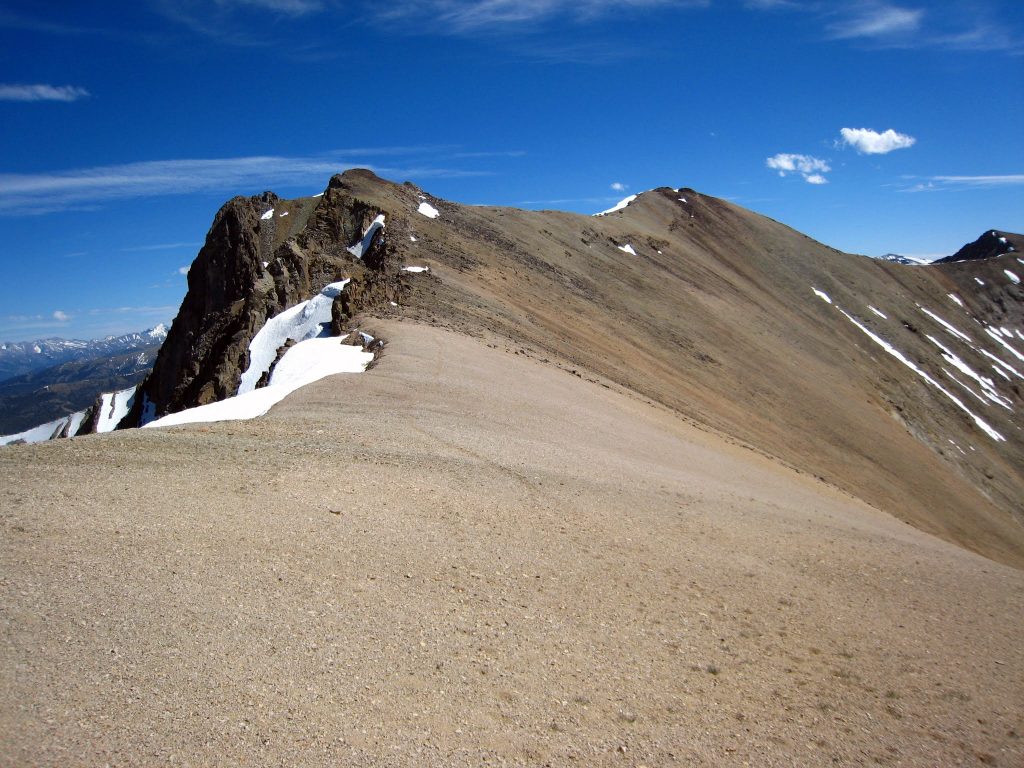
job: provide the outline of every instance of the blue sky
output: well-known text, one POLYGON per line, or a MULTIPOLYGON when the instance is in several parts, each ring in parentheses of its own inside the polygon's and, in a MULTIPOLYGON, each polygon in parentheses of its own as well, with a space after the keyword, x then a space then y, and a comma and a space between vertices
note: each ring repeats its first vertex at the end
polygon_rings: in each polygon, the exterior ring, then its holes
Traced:
POLYGON ((944 2, 812 0, 428 0, 379 3, 356 0, 143 0, 97 3, 0 1, 0 220, 4 279, 0 340, 52 336, 86 338, 148 327, 173 317, 186 288, 182 270, 194 258, 217 209, 228 197, 271 189, 287 198, 321 191, 333 173, 359 165, 458 202, 595 212, 632 193, 659 186, 689 186, 769 215, 835 247, 857 253, 949 254, 988 228, 1024 232, 1024 7, 1018 0, 944 2))

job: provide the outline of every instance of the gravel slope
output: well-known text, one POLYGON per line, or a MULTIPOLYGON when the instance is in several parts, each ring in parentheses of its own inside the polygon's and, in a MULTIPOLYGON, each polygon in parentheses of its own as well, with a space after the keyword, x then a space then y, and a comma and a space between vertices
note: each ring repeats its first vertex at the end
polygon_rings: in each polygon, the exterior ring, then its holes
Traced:
POLYGON ((929 536, 813 479, 687 424, 660 406, 477 339, 410 323, 380 322, 369 330, 391 341, 376 367, 364 375, 331 378, 304 389, 255 422, 127 432, 0 450, 0 765, 824 765, 1020 765, 1024 760, 1024 574, 929 536))

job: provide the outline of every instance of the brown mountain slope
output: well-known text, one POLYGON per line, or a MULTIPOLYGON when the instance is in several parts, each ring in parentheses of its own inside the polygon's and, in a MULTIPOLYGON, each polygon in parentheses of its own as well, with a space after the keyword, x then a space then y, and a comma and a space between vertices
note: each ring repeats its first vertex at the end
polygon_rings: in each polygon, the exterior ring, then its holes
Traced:
POLYGON ((366 329, 391 340, 377 366, 364 375, 330 377, 297 393, 260 420, 184 428, 128 431, 0 451, 0 765, 341 765, 352 766, 605 765, 623 766, 1018 765, 1024 760, 1021 682, 1024 671, 1024 574, 929 536, 808 477, 688 425, 671 411, 607 382, 592 383, 523 355, 494 333, 478 339, 406 321, 375 322, 366 329))
POLYGON ((416 212, 424 195, 413 186, 389 184, 366 172, 350 172, 335 179, 320 205, 330 208, 333 195, 358 200, 367 211, 386 213, 385 248, 394 264, 429 264, 431 274, 416 275, 397 315, 444 324, 473 334, 489 330, 584 376, 600 375, 831 483, 919 527, 1005 562, 1024 565, 1024 474, 1020 417, 1024 365, 1007 346, 1024 351, 1021 338, 991 338, 985 326, 1022 330, 1022 291, 1001 270, 1017 265, 1012 255, 989 261, 933 267, 908 267, 840 253, 769 219, 691 190, 659 189, 643 195, 624 210, 601 217, 464 206, 430 198, 441 215, 433 220, 416 212), (978 374, 991 379, 1004 404, 978 400, 982 389, 945 359, 939 344, 978 374), (931 384, 883 349, 865 330, 887 341, 933 379, 931 384), (1003 438, 994 440, 948 393, 1003 438), (1003 360, 1000 375, 984 352, 1003 360), (830 295, 834 305, 816 297, 813 288, 830 295), (958 330, 968 342, 943 326, 940 318, 958 330))

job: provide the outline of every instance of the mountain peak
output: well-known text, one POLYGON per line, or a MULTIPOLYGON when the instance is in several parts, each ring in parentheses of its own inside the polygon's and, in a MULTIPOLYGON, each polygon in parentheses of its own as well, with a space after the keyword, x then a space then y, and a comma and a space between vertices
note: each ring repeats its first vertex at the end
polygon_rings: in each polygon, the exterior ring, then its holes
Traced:
POLYGON ((1024 251, 1024 235, 1002 231, 994 229, 984 231, 981 236, 971 243, 965 245, 953 255, 936 260, 934 263, 938 264, 977 260, 993 258, 1011 253, 1024 251))

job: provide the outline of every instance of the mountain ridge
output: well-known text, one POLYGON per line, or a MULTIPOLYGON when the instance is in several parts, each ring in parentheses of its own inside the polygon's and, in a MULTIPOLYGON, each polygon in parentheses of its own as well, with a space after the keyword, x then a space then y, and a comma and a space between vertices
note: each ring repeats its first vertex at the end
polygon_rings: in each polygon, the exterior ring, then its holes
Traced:
POLYGON ((190 273, 190 291, 148 385, 102 398, 91 415, 103 429, 167 412, 203 423, 133 429, 0 450, 0 550, 8 599, 0 602, 8 637, 0 647, 2 752, 17 764, 170 764, 186 754, 199 763, 374 766, 623 765, 1019 764, 1024 757, 1019 678, 1024 666, 1024 566, 1020 518, 1023 297, 1010 256, 921 268, 837 252, 781 224, 712 197, 665 187, 603 217, 462 206, 363 172, 335 177, 324 197, 285 201, 269 194, 229 202, 190 273), (269 395, 312 355, 316 364, 365 335, 375 337, 373 367, 318 379, 282 399, 261 417, 236 420, 240 402, 269 395))
POLYGON ((209 280, 183 303, 183 313, 209 325, 175 339, 174 327, 161 353, 186 372, 184 380, 165 374, 160 359, 124 425, 138 425, 146 400, 158 415, 232 394, 247 363, 246 345, 263 321, 312 288, 310 264, 324 282, 351 274, 354 290, 337 298, 334 333, 367 317, 402 318, 472 334, 496 333, 566 367, 609 379, 693 420, 817 476, 914 524, 998 558, 1024 563, 1020 429, 1013 416, 1022 398, 1012 339, 991 337, 993 327, 1022 327, 1020 291, 1002 272, 1010 257, 918 269, 843 253, 766 217, 687 188, 662 187, 642 194, 620 209, 597 217, 458 204, 432 197, 413 185, 383 181, 369 171, 349 171, 333 178, 323 196, 287 201, 268 195, 233 200, 217 218, 189 280, 209 280), (226 313, 208 302, 223 280, 201 265, 222 263, 241 257, 241 271, 258 291, 237 284, 249 297, 226 313), (916 362, 912 371, 877 344, 877 331, 916 362), (198 356, 209 362, 193 364, 199 337, 233 350, 198 356), (360 259, 348 250, 367 235, 378 215, 385 219, 360 259), (948 329, 966 322, 977 330, 961 338, 948 329), (956 365, 984 378, 979 392, 956 365), (236 233, 244 248, 233 251, 228 230, 236 233), (430 268, 415 275, 401 270, 411 264, 430 268), (199 374, 199 366, 219 365, 212 376, 199 374))

